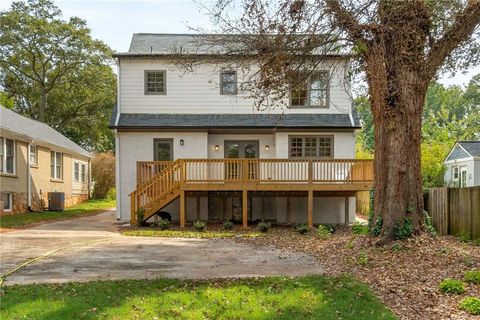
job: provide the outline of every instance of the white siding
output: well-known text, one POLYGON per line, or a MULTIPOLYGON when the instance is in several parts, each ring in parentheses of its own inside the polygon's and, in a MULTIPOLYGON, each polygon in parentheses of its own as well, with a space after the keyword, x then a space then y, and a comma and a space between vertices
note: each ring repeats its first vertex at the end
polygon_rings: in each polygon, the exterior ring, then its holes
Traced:
POLYGON ((463 159, 450 161, 446 162, 446 169, 444 177, 445 186, 450 187, 459 187, 460 179, 460 173, 461 167, 466 167, 467 173, 466 187, 476 186, 480 186, 480 160, 475 160, 472 158, 463 159), (452 171, 454 166, 458 166, 459 170, 459 178, 455 183, 452 179, 453 175, 452 171))
POLYGON ((259 158, 268 159, 275 158, 275 150, 274 135, 265 135, 243 134, 210 134, 208 137, 208 158, 217 159, 224 158, 224 140, 240 140, 259 141, 259 158), (219 151, 215 150, 215 145, 219 145, 219 151), (267 151, 264 147, 268 145, 270 149, 267 151))
MULTIPOLYGON (((247 97, 245 93, 232 96, 226 95, 220 95, 220 89, 219 85, 220 79, 219 73, 222 66, 214 64, 204 64, 194 67, 193 72, 185 72, 166 60, 160 59, 132 58, 122 58, 119 66, 120 84, 120 112, 125 113, 182 113, 187 114, 210 113, 323 113, 350 113, 352 104, 349 85, 345 79, 345 75, 348 65, 346 61, 335 61, 319 66, 318 70, 329 70, 331 74, 330 83, 330 101, 329 108, 297 108, 273 107, 256 110, 253 100, 247 97), (145 70, 166 70, 166 95, 144 95, 144 74, 145 70)), ((245 77, 246 73, 242 73, 241 69, 237 69, 239 84, 245 77)))
POLYGON ((72 158, 72 193, 75 194, 84 194, 88 192, 89 168, 88 163, 87 161, 83 161, 75 158, 72 158), (75 179, 75 163, 79 163, 79 179, 77 182, 75 179), (85 179, 83 183, 82 184, 81 175, 82 171, 81 170, 81 166, 84 165, 85 167, 85 179))

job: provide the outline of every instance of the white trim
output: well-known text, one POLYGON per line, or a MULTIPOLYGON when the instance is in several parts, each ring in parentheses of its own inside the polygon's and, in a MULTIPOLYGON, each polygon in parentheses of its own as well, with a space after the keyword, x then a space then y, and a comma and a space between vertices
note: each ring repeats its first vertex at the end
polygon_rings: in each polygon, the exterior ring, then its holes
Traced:
POLYGON ((2 202, 3 200, 3 195, 5 194, 9 197, 9 201, 10 207, 7 209, 3 208, 3 211, 6 212, 11 212, 13 209, 13 197, 11 192, 2 192, 2 202))
MULTIPOLYGON (((31 206, 31 159, 31 148, 32 144, 28 142, 27 147, 27 194, 27 203, 29 209, 31 206)), ((37 160, 35 164, 39 163, 38 162, 38 158, 37 156, 37 160)), ((35 146, 36 152, 36 156, 38 151, 37 150, 35 146)))
POLYGON ((64 177, 64 155, 62 152, 58 152, 53 150, 50 150, 50 178, 56 180, 63 181, 64 177), (57 155, 60 154, 61 156, 61 162, 60 173, 60 177, 57 176, 57 155), (52 161, 51 154, 54 153, 54 158, 53 156, 54 161, 53 166, 53 171, 54 175, 52 178, 52 173, 51 169, 52 165, 52 161))
POLYGON ((117 113, 115 122, 115 126, 117 127, 119 123, 121 110, 120 109, 120 104, 121 100, 120 89, 121 83, 120 85, 121 75, 120 59, 117 59, 117 113))
POLYGON ((3 168, 0 172, 4 174, 11 175, 16 175, 16 168, 17 154, 16 147, 17 149, 17 144, 15 139, 7 138, 4 136, 2 136, 2 142, 0 146, 2 149, 3 156, 2 167, 3 168), (6 140, 9 140, 13 142, 12 150, 13 155, 12 172, 7 172, 7 153, 6 140))
POLYGON ((450 163, 450 161, 460 160, 463 159, 467 159, 473 156, 457 141, 452 148, 445 158, 444 160, 444 164, 446 164, 450 163), (469 155, 469 157, 462 158, 453 160, 447 160, 453 151, 456 147, 457 145, 461 147, 465 153, 469 155))
POLYGON ((115 138, 115 158, 116 174, 115 178, 116 182, 116 212, 117 220, 121 220, 121 196, 122 194, 121 189, 120 168, 120 163, 121 159, 120 154, 120 139, 118 135, 118 131, 114 128, 115 138))

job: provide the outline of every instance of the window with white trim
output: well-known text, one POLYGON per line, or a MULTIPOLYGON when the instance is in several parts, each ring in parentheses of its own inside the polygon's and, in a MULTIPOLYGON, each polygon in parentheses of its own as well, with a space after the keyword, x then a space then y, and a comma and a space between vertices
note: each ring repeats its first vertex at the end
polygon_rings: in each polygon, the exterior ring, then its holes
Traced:
POLYGON ((81 182, 84 183, 85 183, 86 179, 86 166, 87 165, 83 164, 81 166, 81 182))
POLYGON ((15 141, 7 138, 0 137, 0 172, 4 173, 15 174, 15 141))
POLYGON ((75 162, 74 165, 74 180, 75 182, 79 182, 80 170, 80 164, 77 162, 75 162))
POLYGON ((290 158, 333 158, 333 136, 295 136, 289 138, 289 154, 290 158))
POLYGON ((10 193, 2 193, 3 210, 6 211, 11 211, 12 209, 13 203, 12 198, 12 194, 10 193))
POLYGON ((38 164, 38 160, 37 147, 36 145, 30 145, 30 164, 32 165, 36 165, 38 164))
POLYGON ((220 82, 221 94, 224 95, 236 95, 237 93, 237 75, 236 71, 232 70, 222 70, 221 73, 220 78, 220 82))
POLYGON ((292 85, 290 89, 290 106, 300 108, 328 108, 328 92, 329 88, 328 73, 327 71, 322 71, 320 72, 315 72, 304 79, 301 79, 301 75, 299 75, 299 79, 296 84, 292 85))
POLYGON ((51 152, 51 178, 57 180, 62 180, 63 178, 63 154, 58 152, 52 151, 51 152))
POLYGON ((459 170, 458 166, 454 166, 452 172, 452 179, 454 180, 458 180, 459 176, 459 170))

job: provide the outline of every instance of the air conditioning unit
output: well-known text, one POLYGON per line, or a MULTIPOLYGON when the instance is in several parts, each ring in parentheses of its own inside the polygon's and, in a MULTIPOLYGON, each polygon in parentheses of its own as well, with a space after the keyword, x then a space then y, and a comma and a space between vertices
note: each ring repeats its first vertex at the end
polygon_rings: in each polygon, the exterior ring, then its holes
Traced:
POLYGON ((62 192, 49 192, 48 195, 48 210, 51 211, 62 211, 64 210, 65 202, 65 194, 62 192))

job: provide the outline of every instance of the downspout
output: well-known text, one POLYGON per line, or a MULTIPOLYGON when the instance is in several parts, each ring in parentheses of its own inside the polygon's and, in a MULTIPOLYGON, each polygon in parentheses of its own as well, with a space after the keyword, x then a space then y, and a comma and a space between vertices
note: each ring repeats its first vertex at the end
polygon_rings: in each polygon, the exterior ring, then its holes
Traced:
POLYGON ((27 199, 28 211, 32 212, 30 211, 32 211, 31 205, 32 207, 31 194, 31 149, 31 145, 32 141, 30 141, 27 145, 27 199))
MULTIPOLYGON (((121 189, 120 172, 120 141, 117 129, 114 129, 115 137, 115 164, 116 170, 115 174, 116 192, 116 210, 117 220, 121 220, 121 209, 122 211, 121 203, 121 199, 122 193, 121 189)), ((120 88, 121 74, 120 61, 120 57, 117 60, 117 113, 115 123, 115 127, 118 127, 121 112, 120 107, 121 103, 120 88)))

